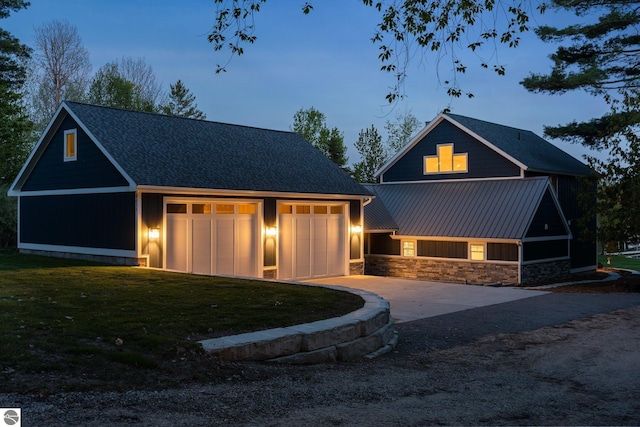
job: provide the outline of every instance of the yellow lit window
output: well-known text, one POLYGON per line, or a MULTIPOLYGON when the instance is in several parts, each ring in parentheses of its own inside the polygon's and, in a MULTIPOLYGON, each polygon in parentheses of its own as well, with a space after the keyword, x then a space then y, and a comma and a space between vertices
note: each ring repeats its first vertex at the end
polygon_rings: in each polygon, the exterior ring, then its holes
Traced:
POLYGON ((192 207, 192 213, 195 214, 211 214, 212 210, 211 204, 193 204, 192 207))
POLYGON ((424 174, 446 173, 457 172, 468 172, 468 154, 466 153, 454 154, 454 144, 441 144, 437 146, 437 154, 434 156, 424 156, 424 174))
POLYGON ((256 205, 254 204, 241 204, 238 206, 239 214, 250 214, 252 215, 256 213, 256 205))
POLYGON ((217 204, 216 207, 216 214, 234 214, 235 210, 235 206, 232 204, 217 204))
POLYGON ((314 214, 327 214, 327 206, 314 206, 314 214))
POLYGON ((292 214, 293 212, 292 207, 293 209, 293 206, 289 204, 283 204, 279 205, 279 213, 282 214, 292 214))
POLYGON ((72 130, 68 130, 64 132, 64 161, 73 161, 77 159, 77 133, 76 128, 72 130))
POLYGON ((308 205, 299 205, 297 206, 296 207, 296 213, 299 214, 310 214, 311 212, 310 208, 312 208, 308 205))
POLYGON ((402 244, 402 255, 405 257, 414 257, 415 255, 415 241, 403 241, 402 244))
POLYGON ((484 244, 470 244, 470 254, 471 260, 477 261, 481 261, 485 260, 485 248, 484 244))
POLYGON ((337 206, 331 206, 331 214, 343 214, 343 206, 341 205, 337 206))

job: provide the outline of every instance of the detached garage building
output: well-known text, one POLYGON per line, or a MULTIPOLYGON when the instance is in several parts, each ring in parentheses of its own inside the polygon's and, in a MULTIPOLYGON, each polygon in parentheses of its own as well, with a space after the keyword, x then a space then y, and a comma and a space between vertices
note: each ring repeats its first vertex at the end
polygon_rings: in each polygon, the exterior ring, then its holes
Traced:
POLYGON ((362 244, 363 204, 371 196, 364 188, 296 133, 276 131, 103 107, 63 101, 8 193, 19 198, 18 248, 23 252, 83 258, 197 273, 285 279, 304 279, 336 275, 362 274, 364 269, 362 244))

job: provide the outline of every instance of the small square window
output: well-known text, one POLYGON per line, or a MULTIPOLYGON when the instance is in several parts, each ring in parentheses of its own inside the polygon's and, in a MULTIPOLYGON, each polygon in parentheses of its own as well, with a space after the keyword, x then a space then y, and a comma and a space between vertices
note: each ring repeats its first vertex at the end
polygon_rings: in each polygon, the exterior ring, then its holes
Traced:
POLYGON ((416 242, 414 241, 403 241, 402 244, 402 255, 405 257, 414 257, 415 255, 415 250, 416 242))
POLYGON ((69 161, 73 161, 77 160, 77 129, 68 130, 64 131, 64 160, 65 162, 69 161))
POLYGON ((476 261, 484 261, 485 259, 485 245, 483 244, 470 244, 470 259, 476 261))

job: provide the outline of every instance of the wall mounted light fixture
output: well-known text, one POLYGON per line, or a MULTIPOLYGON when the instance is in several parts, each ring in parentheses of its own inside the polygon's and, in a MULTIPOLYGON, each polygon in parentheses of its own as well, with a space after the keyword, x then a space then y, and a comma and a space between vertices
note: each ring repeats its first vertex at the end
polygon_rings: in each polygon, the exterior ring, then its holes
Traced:
POLYGON ((352 225, 351 230, 352 234, 360 234, 362 231, 362 226, 358 225, 352 225))
POLYGON ((154 239, 152 240, 159 239, 160 235, 160 229, 158 228, 149 228, 149 239, 154 239))
POLYGON ((277 228, 275 227, 266 227, 265 231, 265 235, 268 237, 275 237, 277 234, 277 228))

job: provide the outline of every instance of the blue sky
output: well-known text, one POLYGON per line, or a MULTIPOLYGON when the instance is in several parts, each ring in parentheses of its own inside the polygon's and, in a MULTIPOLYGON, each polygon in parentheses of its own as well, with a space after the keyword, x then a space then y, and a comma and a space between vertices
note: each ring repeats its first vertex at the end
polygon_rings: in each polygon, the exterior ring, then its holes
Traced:
MULTIPOLYGON (((245 55, 232 59, 227 73, 215 74, 216 65, 226 63, 229 52, 214 52, 206 37, 214 21, 215 7, 213 0, 31 0, 31 7, 13 14, 0 25, 28 45, 33 45, 34 27, 53 19, 66 20, 77 27, 90 56, 94 72, 105 63, 127 56, 144 58, 168 92, 169 84, 181 79, 196 97, 197 106, 207 114, 209 120, 289 131, 295 111, 314 106, 325 114, 329 127, 337 127, 344 133, 350 163, 358 161, 358 154, 353 147, 360 130, 374 125, 384 135, 385 120, 393 120, 397 111, 410 111, 422 122, 431 121, 450 101, 445 89, 439 84, 434 61, 417 59, 412 62, 405 89, 407 97, 392 110, 384 100, 393 77, 380 71, 377 48, 370 40, 379 16, 359 0, 315 0, 313 13, 302 15, 301 8, 304 1, 269 0, 256 17, 257 44, 245 46, 245 55)), ((450 109, 454 113, 530 130, 542 136, 544 125, 555 125, 601 116, 607 109, 602 101, 580 92, 556 96, 529 93, 517 83, 531 72, 546 73, 552 65, 547 57, 554 49, 529 33, 516 49, 498 48, 499 61, 507 67, 507 76, 497 76, 492 70, 482 70, 469 60, 469 71, 460 78, 463 89, 473 92, 476 97, 454 99, 450 109)), ((558 146, 578 158, 587 151, 577 145, 552 140, 558 146)), ((548 13, 536 22, 564 25, 568 16, 548 13)), ((490 56, 494 50, 488 50, 480 55, 490 56)))

